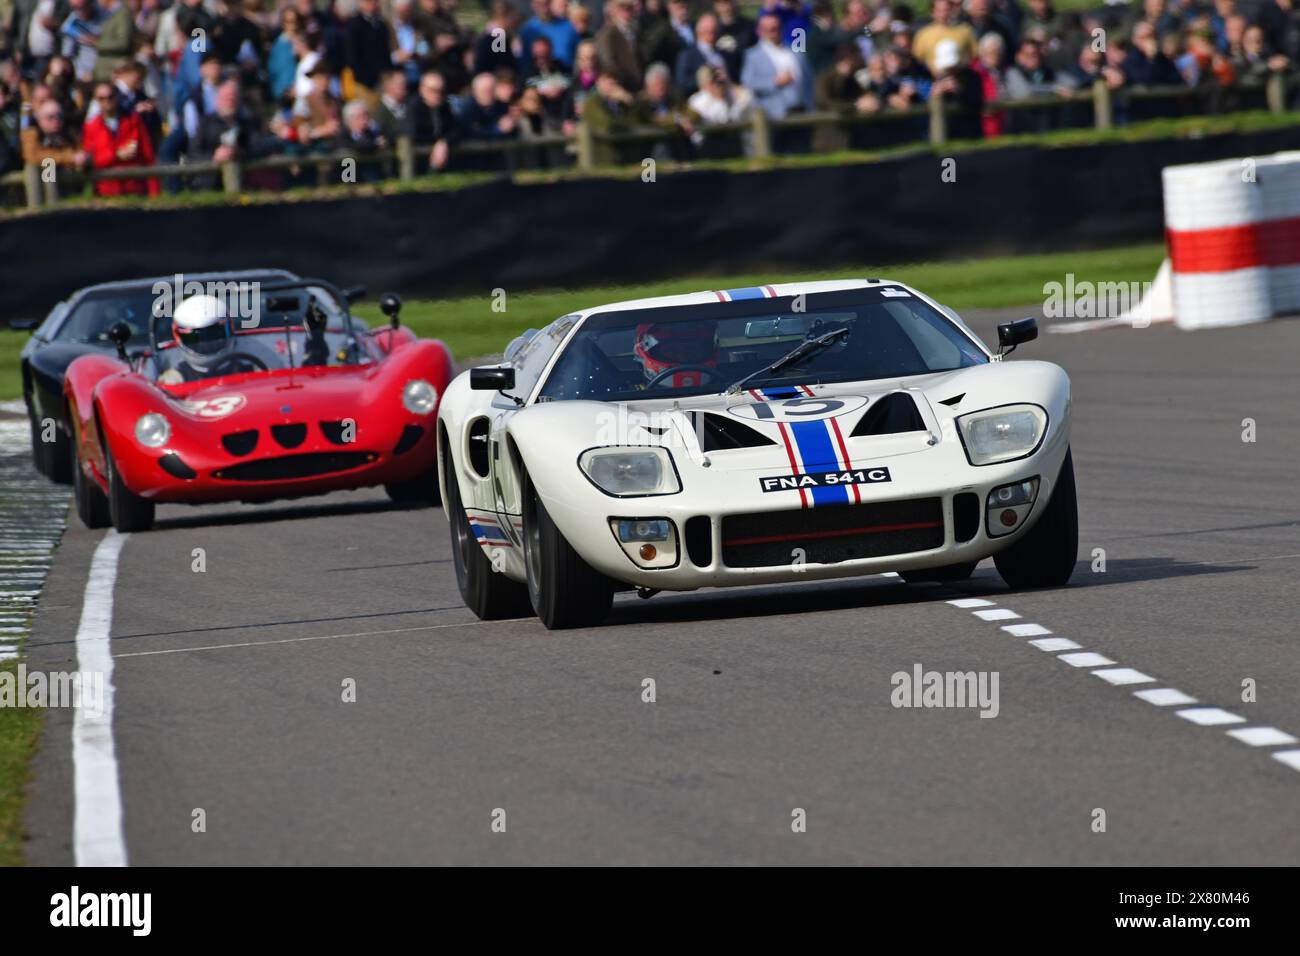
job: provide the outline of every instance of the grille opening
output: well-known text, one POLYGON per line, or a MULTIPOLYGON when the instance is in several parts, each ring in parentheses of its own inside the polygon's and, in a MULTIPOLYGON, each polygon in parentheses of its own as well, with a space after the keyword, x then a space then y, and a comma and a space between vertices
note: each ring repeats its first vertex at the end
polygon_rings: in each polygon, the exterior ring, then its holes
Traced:
POLYGON ((295 448, 302 444, 306 437, 307 431, 306 425, 301 423, 272 425, 270 429, 275 440, 283 447, 290 449, 295 448))
POLYGON ((942 500, 938 497, 903 501, 830 506, 773 513, 769 512, 726 516, 722 519, 722 560, 729 567, 757 567, 788 566, 801 552, 806 562, 828 564, 857 559, 927 551, 944 544, 942 500))
POLYGON ((196 478, 196 472, 175 452, 164 454, 159 460, 160 467, 169 474, 179 479, 190 480, 196 478))
POLYGON ((979 529, 980 521, 980 497, 972 492, 963 492, 954 496, 953 504, 954 522, 954 537, 957 542, 966 542, 974 538, 979 529))
POLYGON ((775 445, 775 442, 754 429, 734 420, 720 415, 698 412, 690 412, 692 425, 701 443, 702 450, 706 452, 732 449, 775 445))
POLYGON ((339 420, 337 421, 319 421, 319 428, 327 440, 336 445, 346 445, 355 443, 357 435, 355 420, 339 420), (350 422, 351 429, 346 428, 350 422), (351 442, 348 440, 350 431, 351 442))
POLYGON ((257 430, 247 430, 242 432, 228 433, 221 438, 222 445, 229 454, 236 456, 243 456, 252 452, 257 445, 259 436, 257 430))
POLYGON ((409 424, 404 427, 398 442, 394 448, 394 455, 400 455, 408 451, 415 446, 424 435, 424 428, 418 425, 409 424))
POLYGON ((478 418, 471 423, 468 432, 468 453, 471 467, 479 476, 484 478, 488 477, 490 468, 489 461, 489 437, 490 424, 487 418, 478 418))
POLYGON ((851 436, 857 437, 885 435, 925 430, 926 426, 911 395, 901 392, 893 392, 884 396, 871 406, 854 427, 851 436))
POLYGON ((705 516, 696 516, 688 519, 685 524, 684 534, 687 553, 692 563, 698 567, 706 567, 710 565, 712 560, 712 530, 710 517, 705 516))
POLYGON ((215 477, 222 480, 255 482, 300 479, 350 470, 374 461, 378 457, 372 452, 316 452, 240 463, 214 472, 215 477))

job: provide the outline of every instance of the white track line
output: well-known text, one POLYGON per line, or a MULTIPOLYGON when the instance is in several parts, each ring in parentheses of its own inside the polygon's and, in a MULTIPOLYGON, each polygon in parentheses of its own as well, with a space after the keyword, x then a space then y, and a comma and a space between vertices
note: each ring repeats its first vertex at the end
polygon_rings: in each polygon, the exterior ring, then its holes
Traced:
POLYGON ((110 639, 115 583, 120 553, 127 536, 110 530, 95 549, 84 594, 82 614, 76 637, 78 669, 84 673, 103 674, 103 712, 94 716, 81 707, 75 709, 72 736, 74 771, 74 853, 77 866, 125 866, 127 862, 118 772, 112 728, 114 695, 110 639))
POLYGON ((1116 662, 1098 653, 1092 652, 1080 652, 1058 655, 1058 659, 1074 667, 1081 668, 1088 668, 1114 665, 1116 662))
POLYGON ((1124 685, 1155 682, 1153 678, 1132 668, 1119 667, 1117 668, 1105 668, 1092 671, 1091 673, 1113 685, 1124 685))
MULTIPOLYGON (((1089 669, 1092 674, 1114 686, 1156 683, 1156 679, 1136 669, 1120 666, 1102 654, 1082 650, 1079 644, 1069 639, 1057 637, 1040 637, 1026 642, 1041 650, 1050 652, 1068 650, 1074 652, 1057 655, 1058 659, 1074 667, 1089 669)), ((1175 711, 1177 716, 1201 726, 1218 726, 1247 723, 1245 718, 1217 707, 1205 706, 1185 707, 1199 703, 1196 699, 1177 689, 1156 687, 1134 691, 1134 696, 1150 704, 1161 707, 1182 706, 1186 708, 1175 711)), ((1300 741, 1291 734, 1270 725, 1229 729, 1227 735, 1251 747, 1290 746, 1300 741)), ((993 602, 978 598, 948 600, 949 605, 962 609, 985 608, 971 612, 974 616, 989 621, 1021 617, 1017 613, 996 606, 993 602)), ((1000 629, 1017 637, 1032 637, 1053 634, 1050 630, 1035 623, 1003 625, 1000 629)), ((1273 752, 1274 759, 1294 769, 1300 770, 1300 749, 1273 752)))
POLYGON ((976 610, 972 611, 973 615, 985 621, 992 621, 1018 619, 1020 615, 1013 611, 1003 608, 992 608, 994 609, 976 610))
POLYGON ((1238 729, 1226 731, 1228 735, 1250 746, 1294 745, 1298 742, 1296 737, 1275 727, 1263 726, 1238 729))
POLYGON ((1199 703, 1196 699, 1176 689, 1170 688, 1162 688, 1158 689, 1146 689, 1133 692, 1134 696, 1154 705, 1163 707, 1168 706, 1192 704, 1199 703))
POLYGON ((1219 708, 1211 707, 1199 707, 1175 712, 1178 716, 1202 726, 1214 726, 1233 723, 1244 723, 1246 719, 1219 708))
POLYGON ((1036 623, 1022 623, 1001 626, 1003 631, 1017 637, 1036 637, 1053 634, 1050 630, 1036 623))
POLYGON ((1052 637, 1028 641, 1028 643, 1040 650, 1050 652, 1080 649, 1081 645, 1069 639, 1056 637, 1052 637))

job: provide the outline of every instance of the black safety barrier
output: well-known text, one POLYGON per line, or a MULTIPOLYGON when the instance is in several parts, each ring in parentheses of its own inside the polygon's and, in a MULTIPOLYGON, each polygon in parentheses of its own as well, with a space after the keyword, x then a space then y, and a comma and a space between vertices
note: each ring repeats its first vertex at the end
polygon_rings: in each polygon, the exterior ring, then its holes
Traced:
POLYGON ((937 259, 1084 249, 1159 239, 1163 231, 1160 170, 1168 165, 1265 154, 1300 146, 1300 127, 1252 133, 1068 147, 1022 146, 955 153, 955 181, 944 181, 944 155, 928 152, 869 163, 742 173, 707 170, 665 173, 645 183, 639 167, 624 178, 590 178, 528 184, 500 180, 455 190, 345 199, 174 209, 142 207, 56 211, 0 221, 0 319, 40 317, 58 300, 86 283, 179 272, 274 266, 354 284, 429 297, 671 278, 766 271, 774 281, 790 272, 937 259))

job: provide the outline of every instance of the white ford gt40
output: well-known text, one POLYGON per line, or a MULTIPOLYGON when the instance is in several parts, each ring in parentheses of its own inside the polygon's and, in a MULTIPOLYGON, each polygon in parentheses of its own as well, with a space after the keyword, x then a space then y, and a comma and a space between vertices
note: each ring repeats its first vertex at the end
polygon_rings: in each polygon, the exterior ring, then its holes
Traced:
POLYGON ((1039 361, 1003 361, 1003 354, 1038 334, 1033 318, 999 326, 1000 350, 993 354, 954 313, 910 287, 888 280, 862 279, 741 288, 624 302, 567 315, 510 343, 501 366, 472 369, 451 382, 439 409, 439 456, 458 584, 467 606, 483 619, 535 613, 551 629, 595 624, 608 614, 615 591, 636 589, 645 598, 660 590, 794 582, 896 571, 908 582, 965 579, 981 559, 991 557, 1011 587, 1062 586, 1071 575, 1077 552, 1076 494, 1069 444, 1071 389, 1062 368, 1039 361))

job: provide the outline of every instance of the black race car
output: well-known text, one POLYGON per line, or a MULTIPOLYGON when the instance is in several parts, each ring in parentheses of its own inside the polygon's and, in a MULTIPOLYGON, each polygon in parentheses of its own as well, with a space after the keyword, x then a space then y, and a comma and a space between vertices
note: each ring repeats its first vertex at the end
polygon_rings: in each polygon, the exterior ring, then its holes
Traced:
MULTIPOLYGON (((86 353, 116 351, 108 332, 117 321, 125 322, 132 330, 131 346, 147 348, 152 338, 149 326, 158 283, 174 284, 176 276, 172 275, 99 284, 82 288, 54 306, 45 319, 36 326, 20 357, 23 394, 32 430, 33 459, 37 470, 55 482, 71 483, 73 456, 64 398, 63 379, 71 361, 86 353), (48 419, 55 423, 52 433, 42 424, 48 419)), ((185 273, 184 282, 267 282, 299 278, 292 272, 274 269, 223 272, 185 273)), ((163 318, 169 328, 159 331, 170 336, 170 318, 163 318)), ((13 323, 11 327, 22 328, 21 323, 13 323)))

